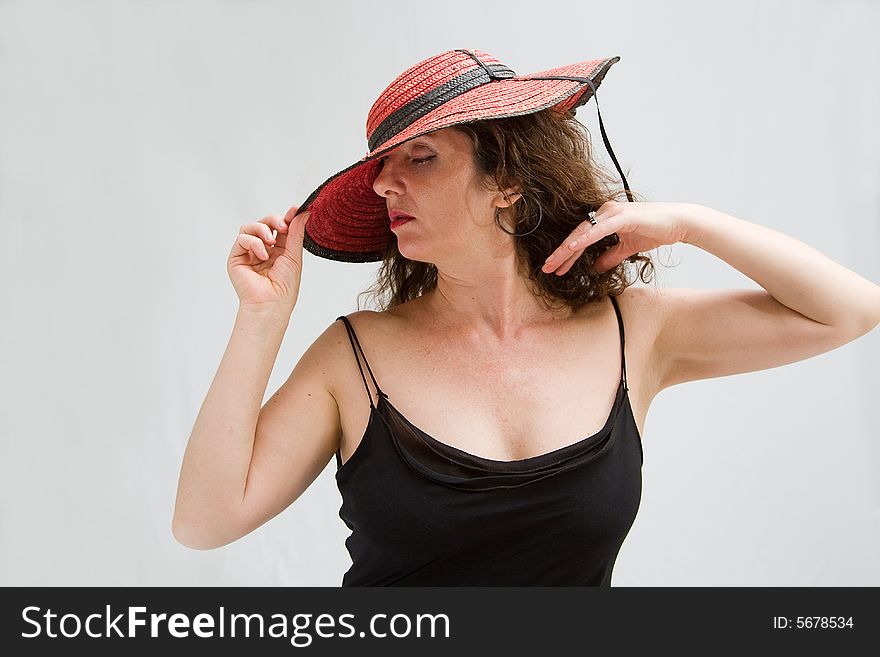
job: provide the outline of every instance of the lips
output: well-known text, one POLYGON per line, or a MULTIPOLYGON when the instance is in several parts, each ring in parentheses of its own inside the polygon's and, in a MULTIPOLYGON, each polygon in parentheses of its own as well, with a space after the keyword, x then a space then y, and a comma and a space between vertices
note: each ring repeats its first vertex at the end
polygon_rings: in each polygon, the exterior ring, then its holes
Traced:
POLYGON ((416 218, 412 216, 397 210, 389 210, 390 223, 390 227, 392 230, 416 218))

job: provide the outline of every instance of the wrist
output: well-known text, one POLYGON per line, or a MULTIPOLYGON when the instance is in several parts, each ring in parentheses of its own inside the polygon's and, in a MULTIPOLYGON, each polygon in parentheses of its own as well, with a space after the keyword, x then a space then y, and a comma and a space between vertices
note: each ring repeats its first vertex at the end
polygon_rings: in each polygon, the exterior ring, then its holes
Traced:
POLYGON ((232 336, 246 336, 249 340, 254 339, 263 344, 271 344, 273 349, 278 349, 289 326, 289 321, 284 319, 280 316, 271 316, 260 314, 241 312, 236 317, 232 331, 232 336))
POLYGON ((264 304, 240 305, 238 309, 236 319, 242 321, 253 323, 275 325, 288 325, 294 307, 284 304, 266 303, 264 304))
POLYGON ((711 215, 715 211, 708 207, 697 204, 686 203, 684 212, 685 236, 681 241, 687 244, 698 246, 703 238, 708 223, 712 221, 711 215))

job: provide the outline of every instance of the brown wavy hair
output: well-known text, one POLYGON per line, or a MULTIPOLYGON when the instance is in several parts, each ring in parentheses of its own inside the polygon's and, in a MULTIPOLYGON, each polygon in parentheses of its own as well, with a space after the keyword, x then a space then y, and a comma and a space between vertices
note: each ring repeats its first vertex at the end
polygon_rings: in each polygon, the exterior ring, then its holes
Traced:
MULTIPOLYGON (((567 305, 574 309, 607 296, 616 296, 636 280, 630 280, 627 263, 641 263, 637 276, 647 284, 654 271, 651 257, 637 253, 607 272, 599 274, 592 268, 596 258, 619 241, 614 233, 589 246, 565 274, 544 273, 541 269, 546 259, 587 216, 607 201, 627 201, 627 196, 617 176, 609 173, 593 160, 589 132, 570 112, 564 115, 549 108, 535 113, 456 125, 451 127, 471 137, 478 182, 488 191, 513 188, 522 190, 523 197, 502 212, 506 230, 517 233, 526 233, 538 223, 541 205, 543 217, 537 229, 526 236, 513 236, 518 273, 532 281, 537 295, 547 308, 567 305)), ((399 254, 396 235, 392 234, 374 284, 358 296, 368 295, 376 301, 381 312, 416 298, 437 287, 437 269, 434 264, 410 260, 399 254)), ((632 193, 633 200, 642 200, 641 196, 632 193)))

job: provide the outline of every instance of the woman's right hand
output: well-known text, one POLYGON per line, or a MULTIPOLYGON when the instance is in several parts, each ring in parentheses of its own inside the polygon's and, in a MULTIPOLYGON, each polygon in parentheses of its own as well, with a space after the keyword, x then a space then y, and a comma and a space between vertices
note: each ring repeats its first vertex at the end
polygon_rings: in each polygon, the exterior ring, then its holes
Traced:
POLYGON ((299 206, 292 206, 284 217, 271 214, 254 223, 243 225, 230 253, 227 268, 232 283, 239 298, 241 307, 258 308, 276 306, 292 310, 297 301, 301 282, 304 226, 310 216, 308 211, 296 216, 299 206), (277 238, 273 236, 273 230, 277 230, 277 238))

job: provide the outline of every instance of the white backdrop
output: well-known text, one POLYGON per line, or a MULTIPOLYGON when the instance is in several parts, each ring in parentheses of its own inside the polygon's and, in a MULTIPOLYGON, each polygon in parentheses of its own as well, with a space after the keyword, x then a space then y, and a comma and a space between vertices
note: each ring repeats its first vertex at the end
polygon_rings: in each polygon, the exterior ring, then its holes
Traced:
MULTIPOLYGON (((226 259, 240 225, 300 203, 319 184, 366 153, 365 119, 373 100, 398 73, 432 54, 456 47, 479 48, 523 74, 592 58, 620 55, 597 94, 609 137, 632 187, 652 200, 701 203, 789 234, 876 283, 880 281, 880 41, 880 3, 868 1, 600 2, 343 1, 327 2, 0 2, 0 228, 2 365, 0 372, 0 582, 4 585, 338 585, 349 564, 334 478, 335 460, 290 508, 246 537, 217 551, 193 551, 174 542, 171 521, 179 468, 189 433, 230 336, 238 301, 226 274, 226 259)), ((877 415, 880 330, 836 350, 786 367, 675 386, 656 397, 645 423, 642 507, 615 565, 614 586, 880 585, 880 420, 877 415)), ((279 388, 305 349, 337 316, 357 310, 357 293, 369 285, 378 265, 333 263, 306 253, 301 295, 264 398, 279 388)), ((681 243, 658 254, 659 285, 709 288, 757 286, 722 260, 681 243)), ((595 153, 609 168, 592 99, 577 116, 591 130, 595 153)))

